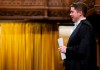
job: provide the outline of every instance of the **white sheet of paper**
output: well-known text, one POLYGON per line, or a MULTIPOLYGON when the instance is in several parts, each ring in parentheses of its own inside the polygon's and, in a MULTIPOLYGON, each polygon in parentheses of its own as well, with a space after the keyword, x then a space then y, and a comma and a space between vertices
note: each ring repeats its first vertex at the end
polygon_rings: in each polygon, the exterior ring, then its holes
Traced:
POLYGON ((58 41, 59 47, 63 46, 63 38, 58 38, 58 41))
MULTIPOLYGON (((60 47, 64 45, 63 42, 63 38, 58 38, 58 42, 59 46, 60 47)), ((61 53, 61 57, 63 61, 66 57, 64 53, 61 53)))

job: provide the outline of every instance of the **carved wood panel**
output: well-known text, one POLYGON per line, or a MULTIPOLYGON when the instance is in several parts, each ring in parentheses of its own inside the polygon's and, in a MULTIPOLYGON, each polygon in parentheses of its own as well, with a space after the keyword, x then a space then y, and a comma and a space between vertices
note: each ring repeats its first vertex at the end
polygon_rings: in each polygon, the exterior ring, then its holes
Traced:
POLYGON ((50 20, 56 19, 57 20, 66 20, 70 19, 69 14, 69 6, 72 2, 81 1, 87 3, 89 8, 93 8, 94 6, 94 0, 0 0, 0 19, 49 19, 50 17, 50 20))

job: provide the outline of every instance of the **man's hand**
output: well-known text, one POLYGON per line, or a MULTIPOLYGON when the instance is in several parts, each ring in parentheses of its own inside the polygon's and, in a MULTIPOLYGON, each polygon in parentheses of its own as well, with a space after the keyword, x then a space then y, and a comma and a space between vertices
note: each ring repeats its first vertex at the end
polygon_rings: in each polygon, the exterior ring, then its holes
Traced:
POLYGON ((68 47, 64 46, 60 46, 62 47, 58 48, 61 53, 66 53, 66 48, 68 47))

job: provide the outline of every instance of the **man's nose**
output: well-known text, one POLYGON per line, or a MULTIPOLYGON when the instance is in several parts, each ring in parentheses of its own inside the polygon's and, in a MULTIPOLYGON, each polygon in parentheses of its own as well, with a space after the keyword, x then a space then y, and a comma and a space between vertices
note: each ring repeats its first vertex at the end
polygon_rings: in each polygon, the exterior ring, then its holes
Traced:
POLYGON ((73 14, 70 13, 69 15, 71 16, 73 14))

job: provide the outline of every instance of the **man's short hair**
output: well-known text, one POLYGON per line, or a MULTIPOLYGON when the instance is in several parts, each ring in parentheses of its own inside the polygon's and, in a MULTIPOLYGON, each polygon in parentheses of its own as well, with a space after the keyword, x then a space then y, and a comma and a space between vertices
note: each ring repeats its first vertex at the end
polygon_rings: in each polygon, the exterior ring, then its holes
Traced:
POLYGON ((71 4, 71 7, 73 7, 78 11, 82 11, 83 12, 83 16, 86 16, 87 10, 87 5, 85 3, 81 2, 73 2, 75 3, 71 4))

